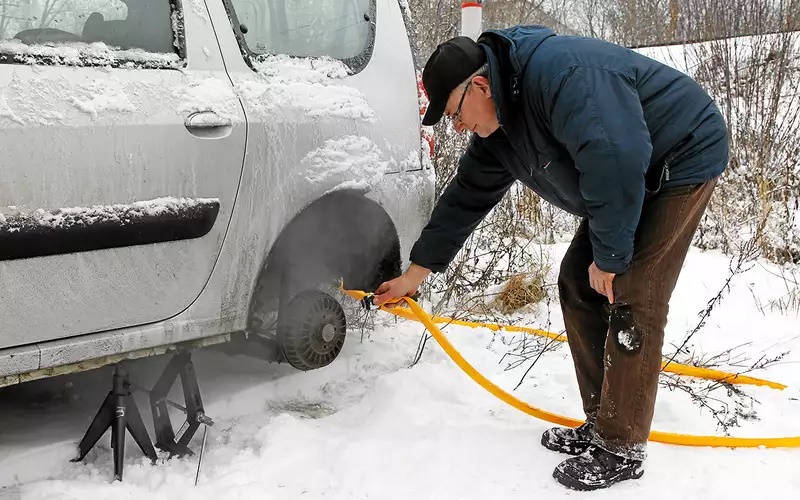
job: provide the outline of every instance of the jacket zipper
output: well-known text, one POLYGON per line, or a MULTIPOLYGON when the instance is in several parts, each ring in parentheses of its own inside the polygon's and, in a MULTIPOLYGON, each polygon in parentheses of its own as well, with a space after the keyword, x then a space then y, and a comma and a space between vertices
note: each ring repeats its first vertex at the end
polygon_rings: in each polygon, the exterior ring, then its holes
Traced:
POLYGON ((693 139, 693 134, 686 137, 680 142, 671 148, 664 156, 664 162, 663 160, 665 180, 669 181, 670 177, 669 166, 670 168, 670 163, 677 153, 677 151, 693 139))

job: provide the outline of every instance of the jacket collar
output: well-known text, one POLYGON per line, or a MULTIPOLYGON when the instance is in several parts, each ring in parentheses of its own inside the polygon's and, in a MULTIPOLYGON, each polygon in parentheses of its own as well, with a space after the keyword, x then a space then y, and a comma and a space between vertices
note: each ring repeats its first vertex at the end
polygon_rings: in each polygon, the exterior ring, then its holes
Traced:
POLYGON ((512 28, 499 30, 495 29, 483 32, 477 41, 483 48, 486 54, 489 65, 489 80, 496 111, 501 126, 507 124, 508 113, 509 107, 516 107, 521 94, 522 78, 529 59, 544 40, 557 35, 551 29, 541 26, 520 26, 512 28))

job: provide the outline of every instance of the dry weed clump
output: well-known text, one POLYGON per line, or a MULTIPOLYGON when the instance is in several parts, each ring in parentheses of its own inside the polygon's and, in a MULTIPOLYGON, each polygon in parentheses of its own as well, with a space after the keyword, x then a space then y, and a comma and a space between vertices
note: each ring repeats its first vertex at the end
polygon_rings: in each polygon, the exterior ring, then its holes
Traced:
POLYGON ((516 274, 509 279, 495 299, 496 306, 499 311, 504 314, 508 314, 519 310, 528 305, 538 303, 544 300, 547 296, 546 278, 547 274, 546 270, 541 269, 533 272, 523 273, 516 274))

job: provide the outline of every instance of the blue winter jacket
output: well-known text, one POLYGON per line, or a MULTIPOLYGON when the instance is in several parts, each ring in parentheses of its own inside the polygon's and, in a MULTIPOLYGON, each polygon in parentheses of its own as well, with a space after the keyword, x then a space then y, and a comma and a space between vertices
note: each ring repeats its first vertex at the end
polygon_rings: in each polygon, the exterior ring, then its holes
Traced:
POLYGON ((485 139, 475 134, 460 161, 458 172, 437 203, 430 220, 411 251, 410 260, 435 272, 444 271, 470 234, 517 179, 545 200, 575 215, 588 218, 595 263, 602 270, 620 274, 628 268, 633 252, 634 238, 645 199, 671 187, 700 183, 721 175, 728 163, 728 130, 720 111, 706 92, 689 76, 619 45, 592 38, 556 35, 551 29, 539 26, 523 26, 485 32, 478 40, 488 56, 490 85, 501 129, 485 139))

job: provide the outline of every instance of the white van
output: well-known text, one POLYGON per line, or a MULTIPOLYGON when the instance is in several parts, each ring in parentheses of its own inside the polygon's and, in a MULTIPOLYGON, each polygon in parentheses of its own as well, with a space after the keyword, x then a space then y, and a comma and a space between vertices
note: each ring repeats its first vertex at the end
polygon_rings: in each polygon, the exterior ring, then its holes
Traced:
POLYGON ((219 343, 308 370, 330 364, 342 347, 345 330, 336 296, 319 291, 342 277, 347 288, 372 290, 383 280, 400 274, 409 250, 427 220, 433 204, 434 182, 429 146, 421 131, 418 85, 406 23, 405 3, 397 0, 89 0, 73 1, 0 0, 0 351, 0 386, 103 366, 122 360, 219 343))

